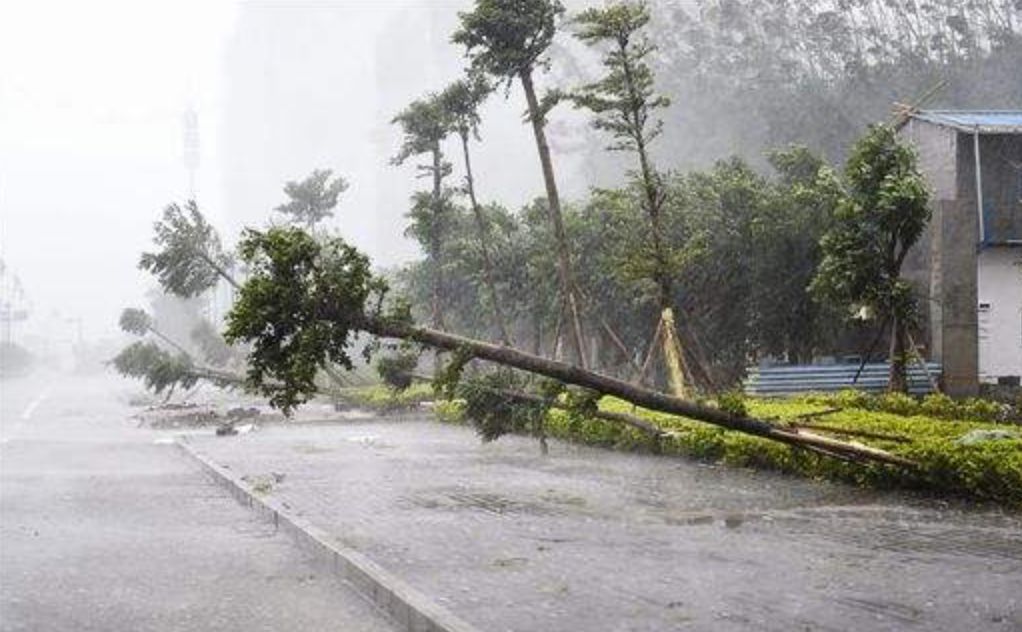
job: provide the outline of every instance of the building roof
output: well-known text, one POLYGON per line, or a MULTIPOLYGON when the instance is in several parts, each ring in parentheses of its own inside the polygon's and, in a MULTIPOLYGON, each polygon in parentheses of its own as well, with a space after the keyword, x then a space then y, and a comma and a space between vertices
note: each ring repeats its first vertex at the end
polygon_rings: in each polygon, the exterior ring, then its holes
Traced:
POLYGON ((912 118, 970 133, 991 134, 1022 134, 1022 110, 922 110, 911 114, 912 118))

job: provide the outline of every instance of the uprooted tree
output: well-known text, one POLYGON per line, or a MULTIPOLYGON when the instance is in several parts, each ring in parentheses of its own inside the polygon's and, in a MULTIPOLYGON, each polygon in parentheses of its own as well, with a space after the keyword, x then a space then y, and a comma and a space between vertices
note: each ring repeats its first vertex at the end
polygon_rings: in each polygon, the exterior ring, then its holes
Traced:
POLYGON ((270 398, 271 403, 288 413, 315 395, 315 370, 329 362, 345 367, 354 366, 350 351, 358 333, 416 343, 454 353, 462 364, 472 357, 606 395, 612 395, 648 409, 688 417, 725 428, 847 459, 876 461, 905 466, 912 462, 878 450, 779 427, 747 416, 742 412, 709 407, 643 388, 619 379, 517 350, 414 325, 406 306, 387 307, 387 283, 371 273, 369 258, 339 238, 315 239, 296 228, 272 228, 266 231, 247 230, 238 252, 251 273, 228 317, 227 340, 250 343, 248 385, 270 398))
MULTIPOLYGON (((879 450, 774 425, 748 416, 741 408, 714 408, 648 389, 606 375, 525 352, 415 325, 408 304, 400 300, 388 301, 388 283, 372 273, 369 258, 337 236, 312 236, 298 227, 277 227, 262 231, 247 229, 237 251, 249 273, 227 318, 226 341, 248 344, 246 387, 269 398, 271 404, 288 414, 319 392, 316 373, 333 365, 352 370, 355 344, 360 333, 451 352, 454 358, 441 384, 451 395, 461 382, 461 369, 473 358, 548 379, 538 395, 505 392, 505 399, 533 409, 526 417, 539 421, 538 412, 553 406, 556 394, 567 385, 583 388, 581 399, 592 409, 600 396, 611 395, 650 410, 674 414, 846 460, 877 462, 911 467, 913 462, 879 450)), ((195 245, 184 247, 179 237, 168 233, 166 223, 158 223, 156 242, 162 249, 143 257, 143 261, 162 261, 159 277, 165 290, 178 294, 198 295, 227 273, 222 266, 211 264, 208 251, 195 245), (166 249, 171 249, 179 256, 168 259, 166 249), (215 274, 201 274, 203 264, 215 274)), ((171 354, 148 342, 130 346, 115 363, 122 373, 143 379, 155 390, 177 383, 187 386, 202 378, 223 386, 239 384, 239 377, 195 366, 187 356, 171 354)), ((478 426, 486 439, 507 431, 507 419, 492 428, 485 424, 499 421, 502 408, 493 406, 493 395, 501 396, 506 381, 497 381, 490 388, 482 381, 470 381, 457 391, 461 395, 485 394, 491 405, 477 398, 478 426)), ((601 414, 602 418, 658 434, 659 429, 623 415, 601 414)), ((198 227, 186 221, 176 229, 192 236, 198 227)), ((199 226, 206 225, 197 210, 192 218, 199 226)), ((372 353, 372 344, 362 351, 372 353)))

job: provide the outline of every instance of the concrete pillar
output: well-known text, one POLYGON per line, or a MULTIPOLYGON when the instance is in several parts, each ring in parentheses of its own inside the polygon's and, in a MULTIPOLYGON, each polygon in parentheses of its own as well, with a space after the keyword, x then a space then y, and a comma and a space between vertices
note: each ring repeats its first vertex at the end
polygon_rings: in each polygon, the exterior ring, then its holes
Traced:
POLYGON ((937 201, 934 215, 935 244, 933 273, 935 277, 934 284, 939 287, 940 306, 939 315, 932 326, 940 331, 935 333, 935 348, 943 365, 944 388, 947 394, 956 397, 974 396, 978 394, 978 372, 977 263, 978 229, 974 201, 967 199, 952 201, 937 201))

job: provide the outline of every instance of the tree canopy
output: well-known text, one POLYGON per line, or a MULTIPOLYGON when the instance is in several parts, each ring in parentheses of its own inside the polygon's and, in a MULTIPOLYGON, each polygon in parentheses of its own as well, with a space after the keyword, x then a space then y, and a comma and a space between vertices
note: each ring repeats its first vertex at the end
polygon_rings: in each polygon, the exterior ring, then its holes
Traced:
POLYGON ((154 244, 161 249, 155 252, 142 254, 139 267, 155 275, 162 286, 180 296, 187 298, 199 295, 216 285, 221 277, 230 278, 226 271, 231 267, 232 258, 223 248, 217 231, 203 216, 194 200, 189 200, 183 208, 177 204, 170 204, 165 208, 162 219, 154 224, 154 244))
POLYGON ((898 141, 893 130, 885 126, 875 126, 856 144, 845 170, 849 190, 839 204, 833 226, 822 239, 821 245, 824 255, 813 283, 813 289, 821 299, 854 308, 862 307, 892 323, 891 389, 905 390, 905 335, 917 316, 917 299, 910 284, 900 276, 902 265, 910 250, 920 237, 930 216, 927 188, 916 166, 916 156, 912 150, 898 141))
POLYGON ((477 0, 472 11, 459 13, 461 26, 452 37, 452 41, 465 47, 473 68, 509 82, 543 63, 543 57, 554 38, 558 20, 564 13, 564 7, 556 0, 477 0))
POLYGON ((328 169, 315 170, 302 181, 288 181, 283 189, 290 201, 275 207, 275 211, 289 217, 291 221, 310 229, 327 217, 332 217, 340 195, 350 187, 348 183, 343 177, 336 177, 331 181, 332 171, 328 169))

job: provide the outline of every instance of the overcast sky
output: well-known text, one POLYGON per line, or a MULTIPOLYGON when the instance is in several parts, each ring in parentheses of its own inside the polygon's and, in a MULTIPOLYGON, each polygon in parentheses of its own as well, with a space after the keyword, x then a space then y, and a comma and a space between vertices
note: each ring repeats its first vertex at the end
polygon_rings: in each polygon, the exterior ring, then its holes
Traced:
MULTIPOLYGON (((140 253, 149 247, 152 225, 165 205, 189 197, 189 180, 182 160, 183 114, 190 107, 198 111, 201 157, 197 181, 200 205, 230 242, 240 224, 266 223, 285 180, 299 178, 315 168, 332 168, 352 182, 333 224, 381 265, 394 265, 416 255, 416 247, 402 237, 408 195, 417 185, 412 164, 402 171, 386 164, 400 142, 400 133, 388 122, 410 99, 441 88, 460 73, 464 59, 447 41, 458 11, 472 6, 469 0, 0 0, 0 255, 25 288, 33 318, 20 332, 43 329, 69 336, 79 318, 87 338, 115 333, 117 316, 124 306, 146 306, 145 293, 155 282, 135 267, 140 253)), ((542 191, 532 140, 520 118, 524 105, 513 92, 509 103, 493 98, 485 111, 484 144, 476 155, 482 191, 514 208, 542 191)), ((563 188, 571 194, 568 160, 563 161, 563 188)), ((557 126, 550 137, 557 150, 557 126)))
MULTIPOLYGON (((182 115, 189 102, 213 109, 218 103, 217 80, 221 49, 238 8, 231 2, 211 0, 177 0, 173 2, 0 0, 0 250, 5 261, 20 277, 31 303, 35 323, 81 317, 86 336, 113 331, 120 307, 139 303, 150 282, 134 267, 140 251, 145 247, 155 215, 167 201, 184 196, 187 180, 182 163, 182 115)), ((206 160, 206 168, 215 168, 216 160, 206 160)))

